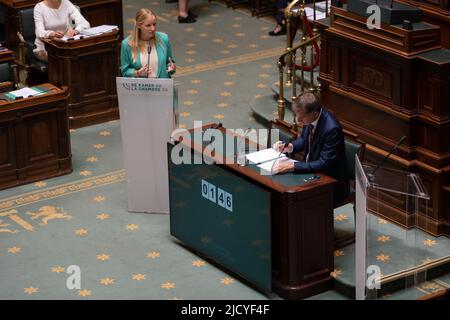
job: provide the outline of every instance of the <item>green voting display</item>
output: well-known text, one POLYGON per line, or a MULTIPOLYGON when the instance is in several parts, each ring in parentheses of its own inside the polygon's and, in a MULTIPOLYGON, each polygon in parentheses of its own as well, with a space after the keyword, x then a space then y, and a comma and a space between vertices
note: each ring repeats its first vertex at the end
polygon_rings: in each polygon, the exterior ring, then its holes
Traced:
POLYGON ((200 164, 174 164, 170 158, 172 146, 168 145, 170 205, 170 231, 172 235, 180 240, 186 245, 208 258, 237 274, 264 291, 271 291, 271 285, 270 204, 270 193, 216 165, 200 164))

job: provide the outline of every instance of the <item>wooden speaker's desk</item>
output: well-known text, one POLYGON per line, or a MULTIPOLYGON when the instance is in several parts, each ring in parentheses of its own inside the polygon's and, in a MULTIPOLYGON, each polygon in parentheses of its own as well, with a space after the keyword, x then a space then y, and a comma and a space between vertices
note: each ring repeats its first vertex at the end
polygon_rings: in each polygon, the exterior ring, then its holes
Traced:
POLYGON ((68 113, 67 102, 68 94, 67 89, 60 89, 50 84, 44 84, 35 87, 44 93, 40 95, 16 100, 8 100, 7 93, 0 94, 0 189, 11 187, 43 179, 66 174, 72 172, 70 138, 68 124, 68 113))
MULTIPOLYGON (((171 233, 186 245, 258 287, 273 292, 286 299, 301 299, 332 289, 333 283, 330 273, 334 270, 333 191, 335 180, 325 175, 295 175, 291 173, 273 176, 264 175, 253 165, 242 166, 223 159, 224 152, 215 150, 214 160, 220 159, 223 164, 195 164, 183 163, 177 164, 173 161, 172 152, 169 143, 169 168, 171 233), (204 198, 203 192, 204 182, 217 186, 218 194, 214 197, 214 203, 204 198), (225 190, 231 200, 221 199, 220 190, 225 190), (224 209, 226 202, 230 202, 228 209, 224 209)), ((188 137, 183 136, 182 145, 195 156, 204 154, 205 145, 197 142, 194 133, 194 141, 188 137)), ((227 141, 233 141, 235 134, 229 130, 219 128, 227 141)), ((203 127, 204 131, 212 125, 203 127)))
POLYGON ((64 41, 44 39, 46 51, 48 51, 49 81, 58 87, 67 86, 69 91, 69 119, 71 129, 116 119, 119 117, 115 79, 119 74, 119 34, 117 30, 109 33, 77 40, 64 41))

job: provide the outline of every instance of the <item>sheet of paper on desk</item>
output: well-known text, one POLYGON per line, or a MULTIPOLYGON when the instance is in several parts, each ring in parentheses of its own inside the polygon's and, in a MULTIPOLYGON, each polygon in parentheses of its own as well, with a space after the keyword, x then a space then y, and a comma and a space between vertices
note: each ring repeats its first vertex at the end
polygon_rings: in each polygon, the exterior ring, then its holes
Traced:
POLYGON ((282 162, 292 162, 294 163, 298 161, 285 157, 287 156, 283 156, 282 158, 277 159, 262 163, 262 164, 258 165, 258 167, 262 169, 261 174, 266 175, 272 175, 272 171, 274 164, 275 161, 282 162))
POLYGON ((86 35, 97 35, 99 34, 111 32, 113 30, 118 30, 118 26, 114 25, 102 25, 86 29, 81 31, 80 33, 86 35))
POLYGON ((89 35, 81 34, 77 34, 79 35, 71 36, 73 37, 64 36, 59 40, 63 41, 66 41, 77 40, 87 37, 89 37, 89 35))
POLYGON ((41 94, 42 93, 38 91, 30 88, 28 87, 23 88, 18 90, 8 92, 16 97, 22 97, 27 98, 25 97, 33 96, 41 94))
POLYGON ((277 158, 279 155, 279 153, 275 151, 275 150, 271 148, 266 149, 255 152, 247 154, 246 157, 249 161, 256 164, 257 163, 262 163, 262 162, 271 160, 277 158))

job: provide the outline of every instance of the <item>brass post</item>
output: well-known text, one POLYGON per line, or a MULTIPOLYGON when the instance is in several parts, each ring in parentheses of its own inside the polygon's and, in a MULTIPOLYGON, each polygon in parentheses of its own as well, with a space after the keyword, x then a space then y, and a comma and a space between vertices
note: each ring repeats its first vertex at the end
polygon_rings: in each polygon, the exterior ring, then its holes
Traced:
POLYGON ((282 60, 280 58, 278 62, 279 74, 279 94, 277 102, 278 104, 278 119, 280 120, 284 120, 285 112, 285 106, 284 91, 284 87, 283 80, 284 82, 283 75, 284 71, 283 69, 284 65, 282 60))

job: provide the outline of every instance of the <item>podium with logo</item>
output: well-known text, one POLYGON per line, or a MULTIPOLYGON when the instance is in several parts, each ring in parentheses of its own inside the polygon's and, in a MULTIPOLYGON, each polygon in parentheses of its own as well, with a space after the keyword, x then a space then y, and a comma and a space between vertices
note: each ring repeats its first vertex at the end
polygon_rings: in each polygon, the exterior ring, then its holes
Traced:
POLYGON ((172 79, 134 78, 129 78, 117 77, 117 85, 124 161, 127 177, 128 211, 133 212, 169 213, 169 194, 167 161, 166 144, 170 137, 175 125, 174 106, 174 85, 172 79))

